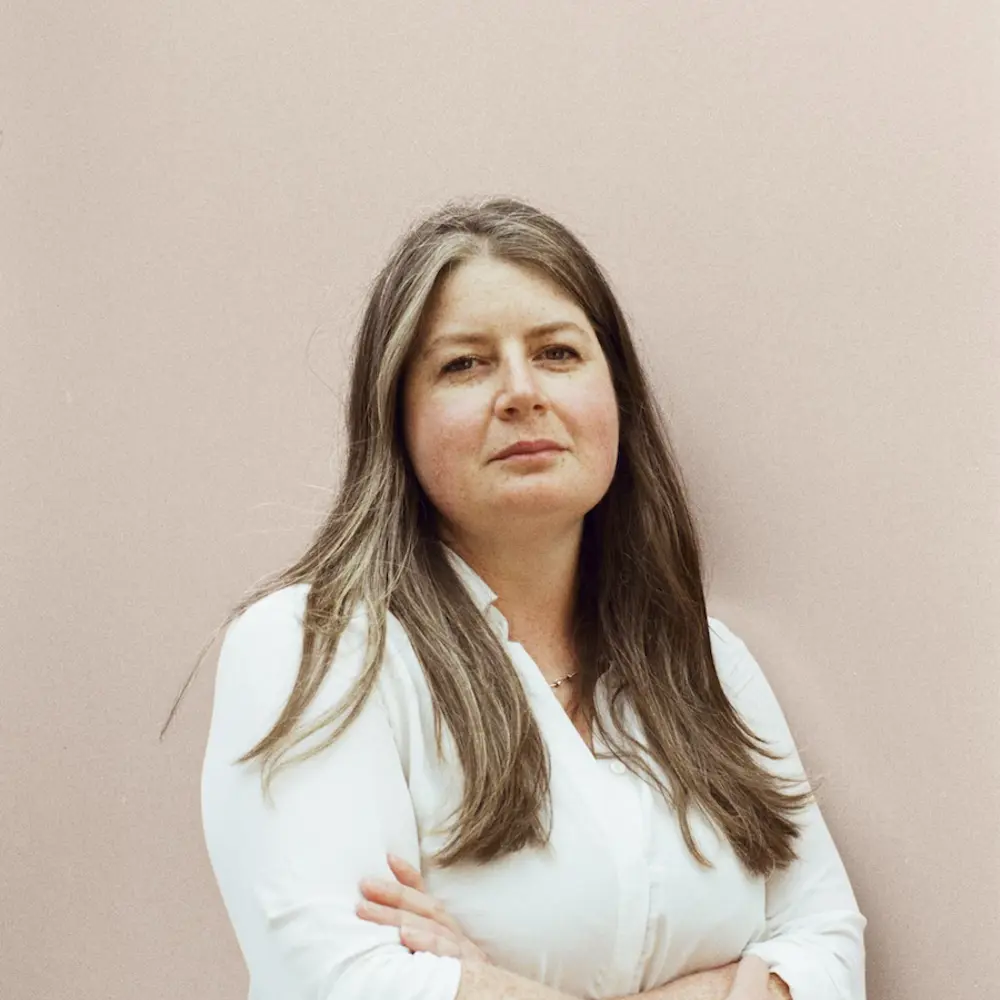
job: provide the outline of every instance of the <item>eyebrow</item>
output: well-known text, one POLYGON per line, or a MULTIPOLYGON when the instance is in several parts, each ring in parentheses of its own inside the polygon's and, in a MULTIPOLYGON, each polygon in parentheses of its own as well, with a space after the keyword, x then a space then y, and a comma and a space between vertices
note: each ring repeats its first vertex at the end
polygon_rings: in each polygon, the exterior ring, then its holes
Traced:
MULTIPOLYGON (((493 339, 492 335, 479 332, 457 332, 438 336, 420 352, 420 358, 425 358, 446 347, 461 344, 477 344, 487 342, 493 339)), ((569 321, 555 321, 534 326, 528 329, 527 334, 529 338, 534 339, 549 333, 562 330, 574 331, 581 335, 586 336, 585 331, 576 323, 569 321)))

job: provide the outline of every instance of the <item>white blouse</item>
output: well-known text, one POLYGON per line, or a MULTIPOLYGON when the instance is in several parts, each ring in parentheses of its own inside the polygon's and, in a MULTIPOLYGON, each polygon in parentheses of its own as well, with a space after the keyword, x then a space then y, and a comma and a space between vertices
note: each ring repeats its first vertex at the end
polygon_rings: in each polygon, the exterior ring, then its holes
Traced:
MULTIPOLYGON (((714 868, 704 869, 689 855, 673 812, 657 793, 617 761, 593 757, 538 667, 520 644, 508 640, 508 624, 493 603, 498 595, 447 545, 448 558, 510 653, 540 727, 551 758, 552 831, 550 848, 529 848, 493 862, 437 870, 424 860, 448 839, 441 825, 461 801, 462 777, 450 732, 443 726, 444 763, 437 761, 430 690, 400 621, 390 614, 385 657, 377 685, 354 724, 326 751, 278 772, 271 787, 273 806, 262 799, 259 763, 233 765, 275 722, 297 676, 307 584, 286 587, 253 604, 226 631, 218 662, 213 707, 202 775, 201 800, 207 851, 250 975, 249 1000, 455 1000, 461 972, 460 960, 406 949, 397 929, 356 916, 362 877, 393 879, 385 854, 392 851, 423 871, 425 886, 497 965, 575 997, 602 998, 643 992, 685 974, 756 954, 787 982, 795 1000, 865 1000, 864 926, 847 874, 817 805, 795 816, 805 826, 796 846, 801 859, 769 879, 748 877, 728 843, 692 809, 692 832, 714 868)), ((779 704, 748 647, 720 621, 709 617, 713 655, 724 691, 751 727, 790 759, 763 763, 774 771, 802 776, 800 760, 779 704)), ((304 722, 311 722, 339 701, 362 670, 367 631, 366 615, 359 605, 304 722)), ((293 756, 323 740, 325 729, 292 749, 293 756)), ((607 692, 598 684, 598 709, 607 717, 607 692)), ((594 751, 608 752, 595 731, 594 751)))

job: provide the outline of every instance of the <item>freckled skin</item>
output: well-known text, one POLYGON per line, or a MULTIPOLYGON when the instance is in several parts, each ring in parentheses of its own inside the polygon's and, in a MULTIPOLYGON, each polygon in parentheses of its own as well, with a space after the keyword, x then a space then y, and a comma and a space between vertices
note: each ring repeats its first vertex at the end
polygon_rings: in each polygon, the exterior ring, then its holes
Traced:
POLYGON ((580 306, 542 274, 502 261, 481 257, 465 263, 442 280, 430 302, 419 347, 434 342, 439 335, 460 330, 489 333, 487 342, 455 344, 410 366, 403 379, 405 441, 419 481, 443 519, 474 535, 493 537, 563 529, 576 523, 602 499, 613 477, 618 451, 619 418, 610 370, 595 333, 580 306), (489 461, 494 453, 519 439, 550 438, 568 449, 546 459, 518 462, 489 461), (579 325, 583 331, 555 330, 532 340, 527 331, 536 324, 565 320, 579 325), (451 373, 440 370, 455 361, 451 373))

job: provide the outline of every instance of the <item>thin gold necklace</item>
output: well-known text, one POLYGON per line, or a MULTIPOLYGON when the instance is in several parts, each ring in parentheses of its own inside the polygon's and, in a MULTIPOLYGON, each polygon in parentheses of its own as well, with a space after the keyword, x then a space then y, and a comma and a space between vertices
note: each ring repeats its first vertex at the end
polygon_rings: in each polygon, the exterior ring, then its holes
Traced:
POLYGON ((551 688, 556 688, 560 685, 565 681, 570 679, 576 676, 577 671, 572 672, 574 673, 569 674, 555 682, 549 682, 551 688))

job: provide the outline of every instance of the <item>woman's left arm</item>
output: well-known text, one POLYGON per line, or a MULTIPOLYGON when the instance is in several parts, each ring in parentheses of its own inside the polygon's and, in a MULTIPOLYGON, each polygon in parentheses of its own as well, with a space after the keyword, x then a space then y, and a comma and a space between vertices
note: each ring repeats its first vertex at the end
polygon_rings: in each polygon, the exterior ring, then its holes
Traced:
POLYGON ((790 994, 784 982, 774 973, 769 973, 767 965, 755 956, 744 956, 739 962, 682 976, 668 983, 638 994, 616 998, 612 1000, 789 1000, 790 994))
MULTIPOLYGON (((793 816, 802 832, 794 844, 798 859, 785 869, 775 873, 766 881, 766 923, 762 934, 743 950, 743 956, 758 956, 787 985, 793 1000, 866 1000, 864 934, 866 919, 860 912, 846 870, 816 802, 793 816)), ((727 637, 736 660, 736 684, 728 694, 734 707, 757 735, 768 741, 769 749, 782 754, 782 761, 760 760, 770 771, 805 780, 798 752, 782 710, 760 666, 742 641, 731 632, 727 637)))

